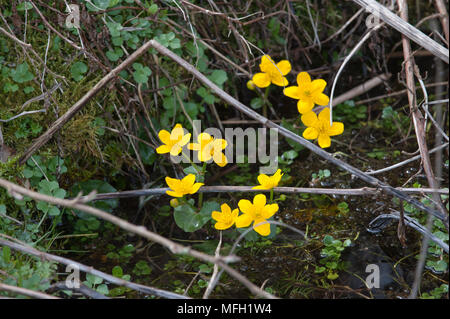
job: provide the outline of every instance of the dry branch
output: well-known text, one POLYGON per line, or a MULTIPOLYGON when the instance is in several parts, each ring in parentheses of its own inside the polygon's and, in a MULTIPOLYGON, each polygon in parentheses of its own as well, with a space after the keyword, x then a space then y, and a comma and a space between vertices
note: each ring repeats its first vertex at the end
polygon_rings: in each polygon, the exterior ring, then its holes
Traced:
POLYGON ((0 245, 9 247, 13 249, 45 260, 52 261, 62 264, 75 266, 82 271, 99 277, 113 284, 126 287, 140 292, 146 294, 153 295, 165 298, 178 299, 185 299, 186 297, 178 294, 163 290, 135 283, 118 278, 93 268, 77 262, 70 259, 47 253, 38 250, 30 246, 26 246, 22 244, 16 243, 6 240, 0 239, 0 245))
POLYGON ((407 202, 420 209, 444 221, 448 229, 448 214, 444 214, 438 211, 425 206, 424 204, 387 184, 382 182, 376 178, 367 174, 343 161, 336 158, 321 148, 279 125, 276 124, 243 104, 221 89, 200 72, 193 66, 177 55, 154 40, 149 40, 150 45, 160 53, 172 59, 192 74, 205 85, 211 89, 218 96, 238 110, 251 118, 256 120, 263 125, 272 128, 277 129, 280 134, 300 144, 328 161, 353 174, 368 183, 382 190, 387 193, 407 202))
POLYGON ((364 8, 369 12, 382 20, 408 38, 434 54, 436 56, 448 64, 449 62, 449 50, 445 48, 416 28, 396 15, 388 9, 374 0, 352 0, 357 4, 364 8))
POLYGON ((201 260, 215 264, 216 263, 226 271, 230 275, 247 287, 251 292, 258 296, 266 298, 276 298, 273 295, 261 289, 248 280, 247 278, 232 268, 226 263, 240 260, 235 256, 230 256, 217 258, 215 257, 176 243, 156 233, 150 231, 145 227, 132 224, 125 220, 88 205, 81 204, 76 200, 71 200, 61 199, 32 191, 10 182, 0 178, 0 186, 6 189, 12 196, 27 196, 38 201, 44 201, 54 205, 58 205, 75 209, 82 211, 91 215, 109 222, 125 230, 136 234, 161 245, 168 248, 173 254, 186 254, 201 260))
MULTIPOLYGON (((296 194, 318 194, 339 195, 343 196, 345 195, 360 196, 375 195, 380 192, 375 188, 370 188, 366 187, 357 189, 341 189, 319 188, 280 187, 276 187, 272 190, 277 193, 296 194)), ((124 191, 96 194, 94 198, 87 196, 83 196, 78 199, 84 201, 88 199, 93 200, 102 200, 118 198, 125 198, 165 194, 170 188, 152 188, 150 189, 145 189, 124 191)), ((256 192, 270 192, 270 190, 263 190, 255 189, 251 186, 202 186, 198 192, 203 193, 239 192, 247 193, 256 192)), ((450 194, 448 189, 411 188, 397 188, 400 192, 422 194, 429 193, 450 194)))

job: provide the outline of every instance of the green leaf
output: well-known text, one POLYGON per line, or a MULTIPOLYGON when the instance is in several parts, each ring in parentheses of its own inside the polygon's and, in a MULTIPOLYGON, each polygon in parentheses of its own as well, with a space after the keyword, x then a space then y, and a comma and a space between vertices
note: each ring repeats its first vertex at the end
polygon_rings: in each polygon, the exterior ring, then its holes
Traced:
POLYGON ((253 109, 258 109, 262 107, 264 102, 263 101, 261 98, 257 97, 256 97, 251 100, 250 105, 253 109))
POLYGON ((112 275, 119 278, 122 278, 123 274, 123 271, 121 267, 120 266, 117 266, 113 267, 112 271, 112 275))
POLYGON ((334 238, 332 236, 328 235, 326 235, 325 237, 324 235, 323 242, 325 246, 329 246, 332 245, 332 244, 334 240, 334 238))
POLYGON ((220 87, 222 88, 223 84, 227 81, 228 77, 226 72, 222 70, 214 70, 208 77, 208 78, 220 87))
POLYGON ((156 13, 158 10, 158 6, 157 4, 153 4, 151 5, 150 5, 148 9, 148 13, 152 15, 156 13))
POLYGON ((15 68, 17 69, 12 69, 11 72, 12 79, 17 83, 24 83, 30 81, 34 78, 34 75, 29 71, 29 67, 26 61, 25 63, 20 64, 15 68))
POLYGON ((78 61, 79 62, 75 62, 71 67, 70 71, 73 79, 78 82, 79 81, 83 78, 85 73, 88 71, 88 67, 87 66, 84 62, 78 61))
POLYGON ((220 205, 215 202, 205 202, 200 212, 196 212, 191 205, 184 204, 179 206, 174 209, 174 216, 177 226, 184 230, 186 232, 193 232, 199 229, 205 225, 211 218, 211 212, 214 210, 220 210, 220 205))
POLYGON ((115 62, 119 60, 123 55, 124 54, 122 49, 118 47, 113 50, 108 50, 106 53, 106 55, 110 61, 115 62))
POLYGON ((151 68, 145 67, 139 63, 135 63, 134 62, 133 67, 135 70, 135 72, 133 72, 133 77, 136 82, 139 83, 143 84, 148 82, 148 78, 152 73, 150 69, 151 68))

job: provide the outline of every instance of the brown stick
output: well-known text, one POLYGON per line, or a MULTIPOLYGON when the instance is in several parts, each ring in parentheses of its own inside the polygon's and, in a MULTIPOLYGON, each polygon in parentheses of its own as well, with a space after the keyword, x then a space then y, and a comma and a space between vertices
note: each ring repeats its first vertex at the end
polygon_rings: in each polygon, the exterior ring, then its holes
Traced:
POLYGON ((449 62, 449 50, 445 48, 413 26, 396 15, 388 9, 374 0, 353 0, 353 1, 374 15, 382 20, 405 36, 429 51, 448 64, 449 62))
POLYGON ((53 296, 40 292, 20 287, 8 285, 6 284, 0 283, 0 291, 6 291, 26 296, 38 299, 60 299, 60 298, 53 296))
POLYGON ((99 277, 115 285, 122 286, 147 294, 165 298, 178 299, 187 298, 187 297, 168 291, 162 290, 152 287, 132 282, 116 277, 95 269, 93 267, 82 264, 70 259, 58 256, 40 251, 30 246, 25 246, 27 245, 12 242, 8 240, 4 240, 0 239, 0 245, 9 247, 13 249, 36 257, 66 265, 76 266, 79 270, 99 277))
POLYGON ((447 40, 447 45, 449 45, 449 18, 445 3, 444 2, 443 0, 435 0, 434 2, 436 7, 438 10, 441 16, 440 18, 442 26, 445 36, 446 42, 447 40))
MULTIPOLYGON (((342 196, 347 195, 357 196, 374 195, 379 191, 375 188, 371 188, 365 187, 357 189, 341 189, 319 188, 277 187, 276 187, 272 190, 277 193, 296 194, 317 194, 340 195, 342 196)), ((117 198, 125 198, 155 195, 164 195, 170 188, 153 188, 149 189, 145 189, 96 194, 92 200, 101 200, 117 198)), ((270 192, 270 190, 261 190, 255 189, 251 186, 202 186, 198 192, 203 193, 237 192, 249 193, 256 192, 270 192)), ((415 193, 421 194, 430 193, 449 194, 449 189, 437 189, 435 190, 427 188, 397 188, 397 190, 407 193, 415 193)), ((84 196, 79 198, 82 200, 87 200, 91 196, 84 196)))
POLYGON ((228 262, 237 261, 236 256, 230 256, 217 258, 215 257, 176 243, 156 233, 150 231, 145 227, 132 224, 125 220, 88 205, 81 204, 79 199, 73 200, 62 199, 35 192, 0 178, 0 186, 6 189, 12 196, 24 195, 38 201, 44 201, 54 205, 58 205, 79 210, 109 222, 125 230, 136 234, 166 247, 174 254, 187 254, 201 260, 212 263, 217 264, 221 267, 230 275, 247 287, 251 292, 258 296, 266 298, 276 298, 275 296, 261 289, 248 280, 247 278, 228 265, 228 262))
POLYGON ((49 141, 55 132, 56 132, 60 129, 91 99, 109 82, 118 76, 119 73, 128 66, 151 47, 151 43, 147 42, 132 54, 118 66, 106 75, 62 116, 56 120, 48 130, 34 141, 30 147, 26 150, 18 162, 22 165, 30 158, 33 153, 49 141))
MULTIPOLYGON (((433 172, 428 149, 425 138, 426 134, 424 125, 425 121, 422 114, 418 109, 416 96, 414 76, 414 68, 416 68, 415 62, 411 52, 410 41, 405 35, 402 35, 402 42, 405 62, 404 66, 406 78, 407 91, 407 95, 413 120, 418 145, 422 160, 422 164, 429 184, 431 188, 437 188, 436 180, 433 172)), ((408 8, 405 0, 398 0, 400 11, 400 16, 403 20, 408 21, 408 8)), ((437 207, 444 215, 448 220, 448 217, 442 205, 440 197, 436 195, 432 198, 436 201, 437 207)))
POLYGON ((276 124, 243 104, 221 89, 200 72, 193 66, 177 55, 154 40, 150 40, 151 45, 160 53, 172 59, 192 74, 205 85, 210 88, 213 92, 225 101, 244 114, 257 121, 263 125, 269 128, 277 129, 280 134, 292 140, 310 150, 319 156, 347 171, 353 174, 364 181, 400 199, 404 200, 418 208, 446 222, 448 227, 448 214, 429 208, 419 201, 397 190, 391 186, 382 182, 376 178, 366 174, 355 167, 343 161, 336 158, 321 148, 281 126, 276 124))

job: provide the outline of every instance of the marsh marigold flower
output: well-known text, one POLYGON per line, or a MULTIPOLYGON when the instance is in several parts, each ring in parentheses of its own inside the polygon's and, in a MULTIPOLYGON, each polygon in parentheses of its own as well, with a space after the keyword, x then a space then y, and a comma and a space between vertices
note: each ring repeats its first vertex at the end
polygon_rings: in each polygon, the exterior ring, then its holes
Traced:
POLYGON ((319 146, 322 148, 326 148, 330 146, 331 142, 330 136, 333 136, 342 134, 344 130, 344 125, 340 122, 334 122, 330 127, 330 112, 329 108, 324 108, 318 116, 312 111, 302 115, 301 120, 307 127, 303 133, 303 137, 306 139, 318 139, 319 146))
POLYGON ((288 82, 285 77, 291 70, 291 65, 289 61, 283 60, 275 64, 269 55, 264 55, 261 60, 260 69, 263 72, 257 73, 253 76, 252 80, 255 85, 260 88, 266 88, 272 83, 278 86, 287 86, 288 82))
POLYGON ((166 177, 165 180, 170 189, 165 193, 173 197, 182 197, 187 194, 195 194, 204 183, 195 183, 195 174, 189 174, 180 180, 174 178, 166 177))
POLYGON ((270 223, 265 223, 259 226, 258 224, 265 222, 269 218, 273 216, 279 209, 278 204, 272 204, 266 205, 266 196, 262 194, 258 194, 253 198, 253 203, 248 200, 244 199, 240 200, 238 204, 239 208, 243 214, 237 217, 236 222, 236 227, 240 228, 249 226, 253 221, 253 228, 259 235, 266 236, 270 234, 270 223))
POLYGON ((291 86, 284 89, 283 93, 287 96, 291 98, 299 100, 297 104, 298 109, 299 113, 303 114, 307 113, 312 110, 315 104, 323 106, 328 105, 329 101, 329 97, 323 93, 322 93, 326 86, 326 81, 322 79, 317 79, 312 82, 308 72, 300 72, 297 77, 297 82, 298 86, 291 86))
POLYGON ((224 139, 217 139, 213 137, 207 133, 202 133, 198 135, 198 143, 189 143, 188 147, 190 150, 194 150, 198 152, 198 157, 199 161, 203 162, 207 162, 212 158, 215 163, 221 167, 224 167, 227 163, 227 159, 222 150, 226 148, 228 142, 224 139))
POLYGON ((168 131, 164 130, 159 131, 158 135, 160 139, 164 145, 159 146, 155 151, 159 154, 171 153, 169 154, 173 156, 179 155, 182 150, 182 147, 188 143, 190 139, 191 135, 190 133, 184 135, 184 130, 181 124, 176 124, 170 133, 168 131))
POLYGON ((258 177, 258 182, 261 184, 252 188, 254 189, 269 190, 273 188, 278 186, 278 184, 280 181, 283 174, 281 174, 281 169, 278 169, 275 173, 275 174, 271 176, 267 176, 266 174, 260 174, 258 177))
POLYGON ((230 210, 232 209, 226 204, 222 204, 221 207, 221 212, 215 211, 212 212, 212 217, 216 222, 217 223, 213 226, 217 229, 220 230, 224 230, 230 228, 234 224, 239 213, 239 209, 230 210))

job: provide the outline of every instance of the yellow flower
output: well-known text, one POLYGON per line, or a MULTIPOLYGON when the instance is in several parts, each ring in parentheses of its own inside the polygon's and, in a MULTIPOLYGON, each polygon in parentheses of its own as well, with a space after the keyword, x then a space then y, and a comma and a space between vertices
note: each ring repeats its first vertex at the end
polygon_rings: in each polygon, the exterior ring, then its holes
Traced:
POLYGON ((252 79, 254 84, 258 87, 263 88, 268 87, 272 83, 278 86, 284 86, 288 85, 288 81, 285 77, 291 70, 291 65, 289 61, 285 60, 280 61, 276 64, 268 55, 264 55, 261 60, 260 69, 263 73, 256 73, 252 79))
POLYGON ((318 139, 319 146, 322 148, 326 148, 331 145, 331 141, 330 136, 338 135, 343 133, 344 129, 343 123, 339 122, 334 122, 330 127, 330 112, 329 108, 324 108, 318 116, 312 111, 302 115, 301 120, 307 127, 303 133, 303 137, 306 139, 318 139))
POLYGON ((217 221, 214 227, 219 230, 224 230, 230 228, 235 222, 236 218, 237 218, 239 213, 239 209, 235 209, 232 211, 230 207, 226 204, 222 204, 221 207, 221 212, 215 211, 212 212, 212 218, 216 221, 217 221))
POLYGON ((159 154, 170 153, 170 155, 175 156, 179 154, 182 150, 182 147, 190 141, 191 133, 185 134, 181 124, 176 124, 170 133, 168 131, 164 130, 159 131, 158 135, 160 139, 164 145, 159 146, 155 151, 159 154))
POLYGON ((304 114, 312 110, 315 104, 323 106, 328 105, 329 101, 329 97, 323 93, 322 93, 326 85, 326 81, 322 79, 317 79, 312 82, 308 72, 300 72, 297 77, 297 82, 298 86, 291 86, 284 89, 283 93, 287 96, 291 98, 299 100, 297 104, 298 110, 300 114, 304 114))
POLYGON ((182 197, 187 194, 195 194, 204 183, 195 183, 195 174, 190 174, 181 179, 181 180, 168 177, 165 178, 167 185, 172 189, 165 192, 172 197, 182 197))
POLYGON ((240 209, 243 214, 237 217, 236 222, 236 227, 240 228, 249 226, 253 222, 253 228, 259 235, 266 236, 270 234, 270 223, 265 223, 256 227, 256 225, 264 222, 278 211, 279 208, 277 204, 272 204, 266 205, 266 196, 262 194, 259 194, 254 197, 252 204, 249 200, 243 199, 239 201, 238 205, 240 209))
POLYGON ((216 139, 207 133, 202 133, 198 135, 198 143, 189 143, 188 148, 192 150, 198 151, 198 157, 199 161, 203 162, 207 162, 212 158, 215 163, 221 167, 223 167, 227 164, 227 160, 226 156, 221 151, 227 147, 227 141, 223 139, 216 139))
POLYGON ((269 190, 273 188, 278 186, 278 184, 280 181, 283 174, 281 174, 281 169, 278 169, 275 173, 274 175, 270 176, 270 177, 264 174, 260 174, 258 177, 258 181, 261 185, 253 187, 253 189, 269 190))

